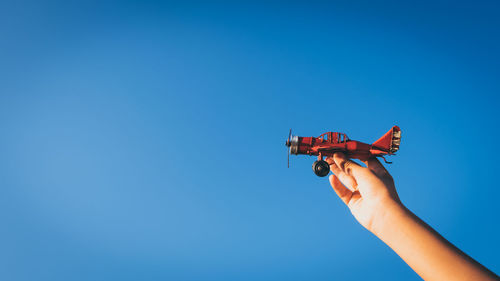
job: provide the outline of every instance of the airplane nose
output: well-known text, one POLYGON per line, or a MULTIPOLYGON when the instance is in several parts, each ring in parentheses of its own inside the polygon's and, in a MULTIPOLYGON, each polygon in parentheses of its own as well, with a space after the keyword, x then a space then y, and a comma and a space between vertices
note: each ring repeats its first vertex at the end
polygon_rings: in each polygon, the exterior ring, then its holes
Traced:
POLYGON ((288 143, 288 144, 290 148, 290 153, 295 155, 298 154, 299 146, 299 137, 297 136, 292 136, 288 143))

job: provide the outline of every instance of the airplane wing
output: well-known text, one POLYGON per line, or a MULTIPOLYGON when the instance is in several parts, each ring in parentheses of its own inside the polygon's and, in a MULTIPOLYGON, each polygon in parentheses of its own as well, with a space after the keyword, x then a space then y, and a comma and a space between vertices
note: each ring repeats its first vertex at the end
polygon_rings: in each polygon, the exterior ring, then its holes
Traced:
POLYGON ((343 151, 343 149, 342 148, 334 147, 318 147, 316 150, 319 152, 330 152, 339 151, 343 151))

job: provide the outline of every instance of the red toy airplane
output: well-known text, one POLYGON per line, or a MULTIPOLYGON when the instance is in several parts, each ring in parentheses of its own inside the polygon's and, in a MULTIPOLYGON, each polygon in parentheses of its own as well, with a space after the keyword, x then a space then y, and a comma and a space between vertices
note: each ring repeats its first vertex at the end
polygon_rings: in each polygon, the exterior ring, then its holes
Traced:
POLYGON ((386 163, 390 163, 384 157, 384 155, 393 155, 399 148, 401 137, 401 131, 398 126, 394 126, 384 135, 372 144, 367 144, 362 142, 350 140, 345 133, 331 132, 325 133, 316 138, 314 137, 306 137, 292 136, 291 128, 286 144, 288 148, 288 167, 289 165, 289 153, 293 154, 318 155, 318 160, 314 162, 312 167, 314 172, 317 176, 324 177, 330 172, 329 164, 323 160, 323 157, 333 156, 334 152, 341 152, 345 153, 347 157, 364 160, 373 157, 382 157, 386 163))

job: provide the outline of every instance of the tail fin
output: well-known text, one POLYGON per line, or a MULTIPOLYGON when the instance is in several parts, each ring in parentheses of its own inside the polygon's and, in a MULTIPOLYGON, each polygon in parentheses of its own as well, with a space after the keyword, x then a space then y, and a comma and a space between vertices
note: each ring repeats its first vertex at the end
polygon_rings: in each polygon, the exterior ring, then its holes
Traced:
POLYGON ((372 149, 384 151, 389 153, 392 154, 398 151, 401 139, 401 131, 399 127, 397 126, 393 126, 390 130, 379 139, 372 144, 372 149))

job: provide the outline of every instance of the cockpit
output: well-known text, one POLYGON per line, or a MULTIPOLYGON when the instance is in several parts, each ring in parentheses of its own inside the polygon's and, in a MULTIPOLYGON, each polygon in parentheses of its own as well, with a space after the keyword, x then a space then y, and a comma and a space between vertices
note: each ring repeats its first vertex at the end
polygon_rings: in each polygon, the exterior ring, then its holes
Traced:
POLYGON ((316 138, 326 142, 335 144, 340 143, 344 143, 348 141, 348 138, 346 134, 337 132, 327 132, 316 138))

